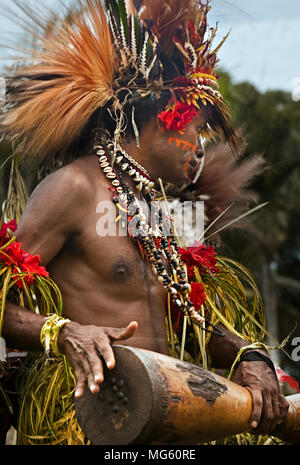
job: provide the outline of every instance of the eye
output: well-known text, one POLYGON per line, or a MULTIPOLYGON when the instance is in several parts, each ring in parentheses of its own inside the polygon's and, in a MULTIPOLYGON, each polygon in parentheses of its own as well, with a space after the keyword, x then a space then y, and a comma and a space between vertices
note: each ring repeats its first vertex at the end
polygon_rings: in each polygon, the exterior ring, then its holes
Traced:
POLYGON ((198 136, 202 135, 203 132, 206 128, 207 130, 207 123, 203 123, 202 125, 197 128, 197 132, 198 136))

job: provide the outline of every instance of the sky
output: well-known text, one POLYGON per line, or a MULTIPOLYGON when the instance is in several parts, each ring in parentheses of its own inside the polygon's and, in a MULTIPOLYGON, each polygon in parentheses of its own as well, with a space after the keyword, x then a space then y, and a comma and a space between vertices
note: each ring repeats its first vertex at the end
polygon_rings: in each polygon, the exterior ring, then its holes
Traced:
MULTIPOLYGON (((219 53, 220 65, 231 74, 234 82, 250 81, 261 92, 268 90, 283 90, 291 93, 295 100, 300 98, 300 0, 211 0, 212 9, 209 15, 209 24, 213 26, 218 22, 219 30, 216 39, 216 45, 230 29, 230 35, 219 53)), ((13 6, 13 0, 0 0, 0 43, 5 42, 9 36, 15 36, 19 29, 15 21, 9 21, 5 16, 6 9, 13 6)), ((59 11, 61 10, 60 0, 42 0, 45 4, 59 11)), ((31 4, 35 6, 41 5, 42 1, 30 0, 31 4)), ((3 59, 0 63, 0 73, 1 65, 7 62, 3 59)), ((65 0, 66 5, 72 0, 65 0)), ((0 57, 4 53, 0 51, 0 57)))

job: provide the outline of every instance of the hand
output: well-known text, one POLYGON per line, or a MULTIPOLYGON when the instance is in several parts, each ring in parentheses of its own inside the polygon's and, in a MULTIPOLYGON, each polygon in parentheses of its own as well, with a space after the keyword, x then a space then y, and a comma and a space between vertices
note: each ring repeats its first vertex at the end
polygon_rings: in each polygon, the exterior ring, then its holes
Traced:
POLYGON ((265 362, 257 361, 244 361, 239 364, 233 377, 232 381, 242 386, 250 391, 253 400, 252 413, 250 421, 250 425, 253 430, 253 434, 271 433, 279 423, 281 423, 287 416, 289 404, 281 392, 278 380, 274 373, 265 362))
POLYGON ((61 352, 65 354, 69 362, 76 372, 77 380, 75 395, 76 399, 82 397, 86 383, 87 382, 91 393, 98 393, 100 389, 99 385, 104 381, 103 370, 103 361, 109 370, 115 368, 115 357, 111 345, 113 342, 128 339, 134 335, 138 327, 138 323, 133 321, 125 328, 116 328, 100 327, 92 325, 87 326, 72 322, 64 326, 60 332, 58 340, 58 346, 61 352))

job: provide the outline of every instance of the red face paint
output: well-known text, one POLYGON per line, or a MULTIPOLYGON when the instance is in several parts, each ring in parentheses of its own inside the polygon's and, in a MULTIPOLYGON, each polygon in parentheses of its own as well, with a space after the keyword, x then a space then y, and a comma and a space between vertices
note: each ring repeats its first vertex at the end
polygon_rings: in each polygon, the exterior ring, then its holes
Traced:
POLYGON ((175 143, 177 148, 181 148, 184 151, 196 151, 196 145, 182 139, 174 138, 175 137, 170 137, 167 144, 172 145, 172 143, 175 143))

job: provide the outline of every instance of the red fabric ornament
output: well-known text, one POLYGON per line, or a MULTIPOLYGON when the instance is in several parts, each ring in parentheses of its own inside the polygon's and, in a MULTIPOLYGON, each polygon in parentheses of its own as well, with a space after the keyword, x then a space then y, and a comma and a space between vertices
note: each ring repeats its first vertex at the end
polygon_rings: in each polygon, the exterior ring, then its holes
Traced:
POLYGON ((289 375, 279 367, 275 367, 276 372, 278 380, 282 383, 286 382, 290 387, 298 393, 300 393, 299 389, 299 385, 297 381, 291 376, 289 375))

